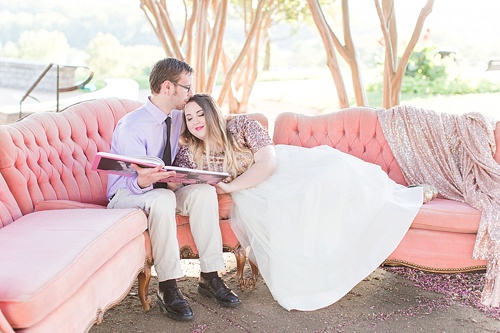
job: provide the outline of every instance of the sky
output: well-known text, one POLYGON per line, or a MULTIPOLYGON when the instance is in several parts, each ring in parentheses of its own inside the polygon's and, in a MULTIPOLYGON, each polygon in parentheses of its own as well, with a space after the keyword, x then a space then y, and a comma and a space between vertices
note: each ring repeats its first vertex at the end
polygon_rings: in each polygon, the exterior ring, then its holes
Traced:
MULTIPOLYGON (((462 43, 466 45, 474 44, 479 48, 486 45, 490 49, 498 50, 497 58, 500 58, 500 1, 494 0, 477 0, 473 1, 459 0, 435 0, 432 11, 425 21, 424 30, 429 28, 431 36, 441 36, 441 48, 451 48, 462 43)), ((398 35, 401 40, 409 40, 420 11, 427 1, 423 0, 395 0, 398 35)), ((380 30, 378 19, 373 13, 375 7, 374 0, 357 0, 348 2, 352 13, 364 13, 361 22, 374 29, 380 30)))

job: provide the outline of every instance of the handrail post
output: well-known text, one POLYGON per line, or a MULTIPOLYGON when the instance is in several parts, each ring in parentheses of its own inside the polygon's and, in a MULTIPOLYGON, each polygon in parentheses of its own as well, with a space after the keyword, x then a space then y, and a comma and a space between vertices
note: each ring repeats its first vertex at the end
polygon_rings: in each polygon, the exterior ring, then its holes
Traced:
POLYGON ((31 93, 45 76, 50 69, 55 65, 56 67, 56 112, 60 112, 60 92, 72 91, 84 87, 87 83, 91 81, 94 75, 93 71, 89 68, 84 66, 63 66, 63 68, 71 67, 78 68, 83 68, 89 70, 90 72, 89 76, 81 82, 79 82, 75 85, 68 87, 60 88, 60 74, 61 66, 58 64, 51 63, 46 66, 42 72, 35 81, 28 89, 22 97, 19 102, 19 120, 22 116, 22 104, 28 96, 38 101, 37 99, 30 95, 31 93))
POLYGON ((43 71, 38 77, 36 81, 31 85, 21 99, 19 103, 19 119, 21 118, 22 114, 22 102, 28 97, 38 84, 45 75, 51 68, 51 67, 55 64, 51 63, 47 65, 43 71))

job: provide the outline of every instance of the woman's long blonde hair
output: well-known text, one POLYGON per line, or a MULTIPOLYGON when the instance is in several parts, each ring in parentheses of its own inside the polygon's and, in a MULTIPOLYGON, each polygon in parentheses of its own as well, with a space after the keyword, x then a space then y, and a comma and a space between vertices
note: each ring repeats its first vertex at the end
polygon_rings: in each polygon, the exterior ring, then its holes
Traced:
POLYGON ((229 173, 233 179, 246 170, 254 162, 252 152, 248 148, 240 146, 237 141, 227 127, 227 120, 223 115, 216 102, 209 94, 195 94, 189 99, 188 103, 193 102, 197 103, 204 112, 206 131, 206 140, 201 140, 190 133, 187 127, 185 116, 183 119, 183 126, 180 138, 180 143, 187 146, 193 156, 193 160, 197 165, 198 169, 204 169, 213 170, 215 169, 211 162, 210 146, 218 146, 223 148, 225 155, 223 166, 223 171, 229 173), (205 152, 206 160, 202 159, 205 152))

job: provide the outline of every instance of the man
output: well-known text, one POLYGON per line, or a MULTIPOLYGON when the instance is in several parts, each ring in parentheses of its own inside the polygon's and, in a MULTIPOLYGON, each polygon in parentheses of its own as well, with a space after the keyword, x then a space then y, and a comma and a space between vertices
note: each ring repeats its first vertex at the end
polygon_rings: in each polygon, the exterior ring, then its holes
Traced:
MULTIPOLYGON (((167 183, 168 188, 158 188, 157 181, 176 175, 174 171, 165 171, 160 168, 141 168, 133 164, 137 174, 134 178, 109 174, 107 194, 109 201, 108 208, 141 207, 148 215, 148 226, 151 239, 154 263, 159 282, 159 289, 157 293, 157 303, 168 316, 176 320, 193 320, 193 312, 177 286, 176 279, 183 276, 180 264, 180 256, 176 228, 175 214, 189 215, 191 231, 199 252, 201 271, 198 286, 199 293, 213 298, 221 306, 234 307, 240 304, 238 297, 224 284, 217 272, 224 268, 222 248, 222 239, 219 227, 218 204, 215 187, 205 184, 191 185, 177 188, 178 184, 167 183)), ((157 62, 152 69, 149 79, 151 94, 144 106, 126 115, 119 121, 113 134, 111 149, 112 153, 134 156, 151 155, 170 160, 179 149, 179 137, 182 125, 182 110, 188 100, 194 94, 191 88, 193 70, 187 63, 173 58, 166 58, 157 62), (166 132, 169 127, 170 135, 166 132), (167 144, 168 135, 170 139, 167 144)))

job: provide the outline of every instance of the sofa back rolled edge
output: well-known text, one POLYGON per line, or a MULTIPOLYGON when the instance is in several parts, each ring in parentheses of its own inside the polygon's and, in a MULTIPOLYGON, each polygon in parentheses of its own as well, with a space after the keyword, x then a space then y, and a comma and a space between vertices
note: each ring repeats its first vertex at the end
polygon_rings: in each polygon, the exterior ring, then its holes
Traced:
POLYGON ((290 112, 281 113, 276 117, 273 136, 273 143, 278 144, 286 144, 311 148, 320 145, 327 145, 371 163, 379 165, 394 181, 400 184, 407 185, 400 168, 386 140, 378 119, 376 109, 365 107, 352 107, 320 115, 306 115, 290 112))
POLYGON ((20 209, 1 174, 0 175, 0 228, 6 226, 22 216, 21 210, 20 209))
POLYGON ((91 167, 95 154, 99 151, 109 151, 113 130, 119 118, 143 105, 139 101, 111 98, 103 98, 75 104, 58 113, 37 113, 12 124, 0 126, 0 173, 23 215, 33 212, 37 202, 48 200, 71 200, 86 203, 103 205, 107 203, 106 194, 107 175, 92 171, 91 167))

